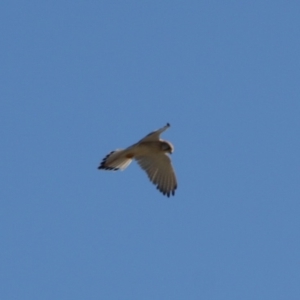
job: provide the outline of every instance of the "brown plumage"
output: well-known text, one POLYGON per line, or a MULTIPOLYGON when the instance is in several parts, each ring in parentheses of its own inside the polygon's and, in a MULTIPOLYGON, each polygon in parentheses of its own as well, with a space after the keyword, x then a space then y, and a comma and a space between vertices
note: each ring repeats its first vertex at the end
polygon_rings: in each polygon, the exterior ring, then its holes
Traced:
POLYGON ((157 186, 157 189, 167 196, 174 195, 177 187, 177 182, 175 173, 171 163, 171 160, 168 154, 170 154, 174 151, 174 147, 170 142, 159 139, 161 133, 170 127, 169 122, 167 125, 160 129, 150 133, 137 143, 125 149, 118 149, 109 153, 102 161, 97 169, 110 170, 124 170, 134 158, 140 166, 147 174, 151 182, 157 186))

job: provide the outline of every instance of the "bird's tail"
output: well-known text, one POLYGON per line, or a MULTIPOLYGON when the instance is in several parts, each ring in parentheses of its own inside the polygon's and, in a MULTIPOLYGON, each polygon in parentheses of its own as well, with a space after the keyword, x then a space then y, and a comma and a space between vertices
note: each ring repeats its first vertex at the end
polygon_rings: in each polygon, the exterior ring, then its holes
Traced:
POLYGON ((120 149, 119 149, 109 153, 102 161, 99 166, 98 169, 111 170, 123 170, 131 163, 133 156, 133 154, 128 153, 128 151, 120 149))

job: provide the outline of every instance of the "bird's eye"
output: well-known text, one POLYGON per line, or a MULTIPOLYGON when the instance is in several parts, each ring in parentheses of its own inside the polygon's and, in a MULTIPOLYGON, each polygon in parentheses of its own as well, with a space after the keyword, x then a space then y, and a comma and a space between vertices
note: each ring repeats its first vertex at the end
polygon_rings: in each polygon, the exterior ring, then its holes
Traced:
POLYGON ((162 146, 162 150, 166 151, 170 150, 170 146, 166 143, 163 143, 162 146))

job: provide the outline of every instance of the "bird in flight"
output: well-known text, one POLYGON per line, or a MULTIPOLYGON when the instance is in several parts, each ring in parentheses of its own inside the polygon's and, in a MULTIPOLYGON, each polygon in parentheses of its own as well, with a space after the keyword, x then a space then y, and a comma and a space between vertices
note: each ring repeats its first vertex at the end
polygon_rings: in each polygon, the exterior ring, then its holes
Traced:
POLYGON ((171 160, 168 154, 172 154, 174 147, 170 142, 160 139, 160 134, 169 128, 171 124, 167 123, 164 127, 148 134, 142 139, 140 141, 125 149, 118 149, 109 153, 102 161, 97 169, 110 170, 123 170, 135 159, 140 166, 147 174, 150 180, 157 188, 162 193, 167 196, 174 195, 177 187, 177 182, 175 173, 171 163, 171 160))

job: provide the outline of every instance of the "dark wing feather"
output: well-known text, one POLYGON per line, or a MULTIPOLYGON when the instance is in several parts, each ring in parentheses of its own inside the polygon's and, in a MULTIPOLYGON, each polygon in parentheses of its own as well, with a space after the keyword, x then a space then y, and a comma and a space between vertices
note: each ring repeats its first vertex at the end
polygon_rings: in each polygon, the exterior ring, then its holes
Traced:
POLYGON ((147 174, 151 182, 156 185, 158 190, 169 197, 170 195, 174 195, 177 187, 177 182, 175 173, 170 160, 169 156, 163 153, 159 154, 156 153, 152 155, 148 154, 149 155, 136 156, 135 158, 140 166, 147 174))

